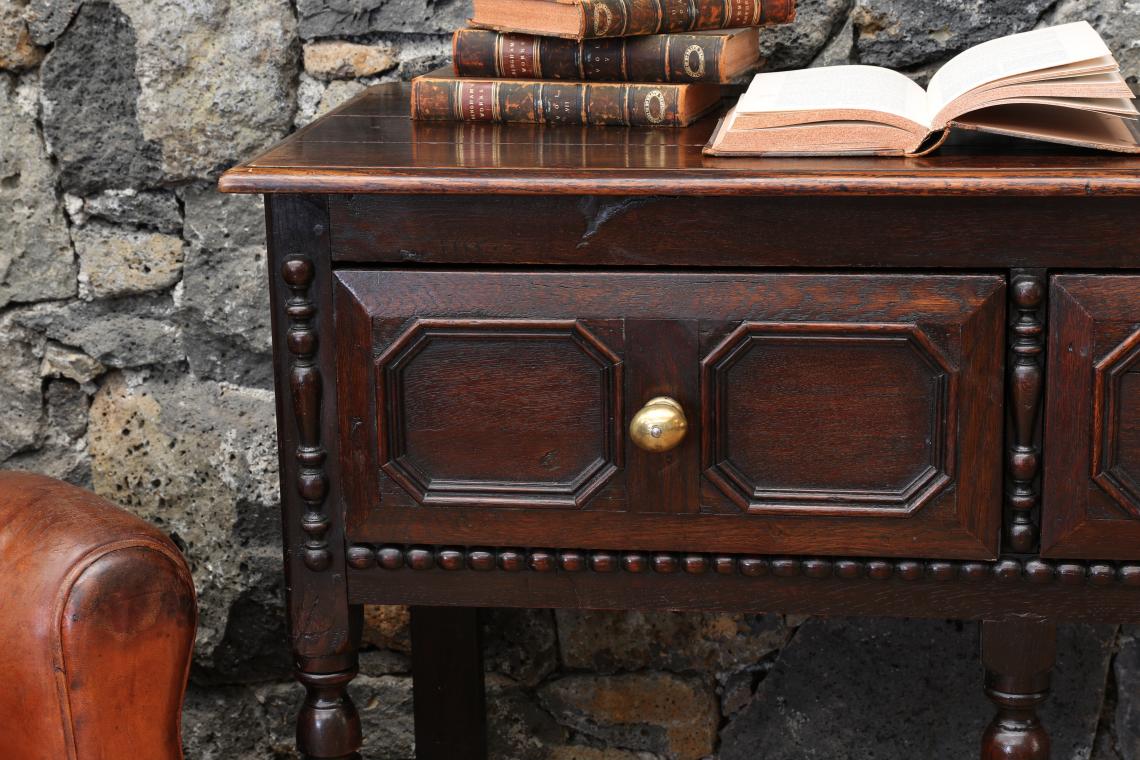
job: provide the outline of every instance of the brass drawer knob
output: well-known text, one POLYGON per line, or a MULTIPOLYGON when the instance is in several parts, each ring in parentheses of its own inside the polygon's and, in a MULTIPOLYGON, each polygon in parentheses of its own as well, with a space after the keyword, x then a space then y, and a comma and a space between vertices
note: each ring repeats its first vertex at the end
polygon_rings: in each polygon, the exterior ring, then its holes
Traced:
POLYGON ((658 397, 650 400, 633 418, 630 427, 630 434, 635 444, 643 450, 658 453, 670 451, 680 445, 687 433, 687 420, 680 402, 668 397, 658 397))

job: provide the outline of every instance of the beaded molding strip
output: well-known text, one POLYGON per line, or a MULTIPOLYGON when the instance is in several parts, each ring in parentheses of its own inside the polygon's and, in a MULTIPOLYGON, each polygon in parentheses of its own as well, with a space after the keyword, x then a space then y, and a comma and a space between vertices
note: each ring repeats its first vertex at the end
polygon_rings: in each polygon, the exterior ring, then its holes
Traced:
POLYGON ((556 550, 502 548, 476 548, 354 544, 348 548, 347 561, 350 567, 361 572, 372 569, 424 571, 438 569, 447 571, 564 572, 616 572, 701 575, 708 573, 730 576, 853 580, 857 579, 921 581, 981 581, 993 578, 1000 581, 1105 586, 1117 583, 1140 588, 1140 564, 1100 562, 1084 563, 1035 559, 1003 559, 996 562, 862 559, 780 558, 743 555, 686 554, 663 552, 556 550))

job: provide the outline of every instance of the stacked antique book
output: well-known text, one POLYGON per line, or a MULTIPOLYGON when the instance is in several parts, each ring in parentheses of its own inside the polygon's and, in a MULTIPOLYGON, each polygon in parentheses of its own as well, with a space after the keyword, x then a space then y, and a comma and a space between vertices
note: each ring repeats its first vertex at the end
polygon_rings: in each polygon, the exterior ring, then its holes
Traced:
POLYGON ((723 86, 752 72, 760 65, 759 27, 791 22, 795 17, 795 0, 475 0, 470 27, 454 33, 452 68, 433 72, 412 81, 412 118, 422 119, 592 125, 685 126, 720 102, 723 86))

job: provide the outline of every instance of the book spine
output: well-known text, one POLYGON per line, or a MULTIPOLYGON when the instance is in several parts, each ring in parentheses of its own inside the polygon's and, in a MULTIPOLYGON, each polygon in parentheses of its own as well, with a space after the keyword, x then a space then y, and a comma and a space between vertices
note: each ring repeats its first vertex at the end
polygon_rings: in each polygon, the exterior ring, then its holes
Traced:
POLYGON ((454 70, 457 76, 501 78, 600 81, 667 82, 721 82, 720 60, 727 37, 684 35, 655 35, 627 38, 601 38, 581 41, 479 30, 462 30, 455 33, 454 50, 454 70))
POLYGON ((421 79, 414 80, 412 90, 412 117, 426 120, 455 120, 475 122, 510 122, 567 125, 679 126, 679 92, 677 86, 663 87, 647 84, 465 80, 421 79))
POLYGON ((795 16, 795 0, 580 0, 584 22, 583 37, 588 38, 620 37, 756 26, 791 22, 795 16))

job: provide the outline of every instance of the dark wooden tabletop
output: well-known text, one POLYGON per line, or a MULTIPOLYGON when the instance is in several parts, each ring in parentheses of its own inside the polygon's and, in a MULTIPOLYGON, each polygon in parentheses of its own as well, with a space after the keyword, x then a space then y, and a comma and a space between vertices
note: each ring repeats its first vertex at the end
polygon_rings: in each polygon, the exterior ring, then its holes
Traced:
POLYGON ((409 117, 409 85, 392 83, 374 87, 255 158, 227 172, 220 181, 221 191, 243 193, 413 193, 544 195, 1008 195, 1039 196, 1140 195, 1140 158, 988 136, 959 134, 934 156, 918 159, 882 158, 712 158, 701 155, 720 114, 712 115, 687 128, 557 127, 412 121, 409 117))

